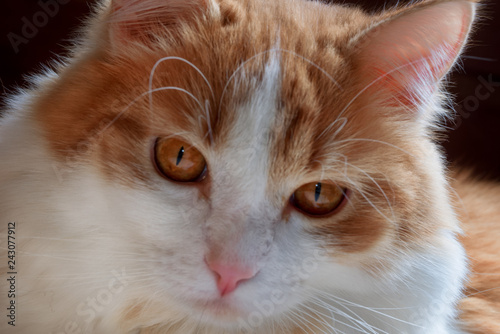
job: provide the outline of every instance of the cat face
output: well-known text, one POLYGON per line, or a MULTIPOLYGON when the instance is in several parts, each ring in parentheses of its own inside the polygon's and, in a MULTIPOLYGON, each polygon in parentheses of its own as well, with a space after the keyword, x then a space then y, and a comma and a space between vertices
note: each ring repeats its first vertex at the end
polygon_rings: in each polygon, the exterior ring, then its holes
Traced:
MULTIPOLYGON (((439 154, 431 141, 430 122, 439 112, 439 81, 453 63, 466 38, 473 13, 472 5, 466 1, 424 3, 402 11, 371 17, 358 10, 314 2, 292 1, 263 2, 259 1, 114 1, 90 26, 90 39, 55 81, 45 85, 46 94, 37 99, 35 117, 60 168, 65 170, 60 187, 83 194, 66 198, 68 220, 56 223, 80 231, 82 240, 93 244, 97 234, 105 258, 92 258, 96 267, 116 266, 129 272, 128 286, 115 305, 123 326, 140 328, 202 323, 230 330, 273 322, 288 322, 292 310, 321 309, 325 290, 361 294, 406 280, 414 252, 436 244, 442 230, 455 230, 455 220, 448 202, 439 154), (451 18, 447 24, 436 23, 444 11, 451 18), (413 30, 414 25, 423 26, 424 34, 413 30)), ((79 248, 84 255, 87 246, 84 241, 79 248)))

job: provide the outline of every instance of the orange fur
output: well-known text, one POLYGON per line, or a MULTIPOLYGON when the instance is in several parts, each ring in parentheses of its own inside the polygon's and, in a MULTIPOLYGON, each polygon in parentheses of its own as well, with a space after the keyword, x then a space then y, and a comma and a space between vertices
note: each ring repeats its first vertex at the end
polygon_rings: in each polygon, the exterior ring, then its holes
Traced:
POLYGON ((470 260, 471 274, 465 292, 465 297, 462 301, 460 307, 462 312, 461 318, 466 324, 466 329, 472 334, 493 334, 500 333, 500 225, 499 221, 500 213, 500 185, 492 182, 478 181, 462 175, 454 182, 454 186, 458 193, 459 199, 457 204, 463 224, 464 234, 460 239, 466 248, 470 260))
MULTIPOLYGON (((33 117, 41 126, 53 156, 67 166, 74 161, 88 161, 106 179, 131 188, 140 184, 152 189, 159 187, 150 155, 151 138, 180 135, 203 153, 223 151, 229 146, 228 135, 238 121, 235 111, 249 99, 246 93, 262 80, 265 67, 275 56, 281 63, 279 99, 269 132, 262 134, 261 141, 270 148, 268 185, 271 204, 290 213, 289 197, 298 186, 321 179, 329 179, 350 190, 348 202, 338 215, 318 218, 303 217, 312 236, 328 245, 328 254, 339 264, 359 263, 375 278, 397 270, 397 255, 431 249, 440 239, 442 231, 457 233, 453 212, 443 212, 438 203, 447 203, 446 190, 434 186, 441 183, 441 159, 431 139, 435 135, 429 128, 436 115, 424 125, 404 89, 416 79, 407 72, 392 76, 360 95, 375 78, 387 75, 391 70, 369 62, 373 48, 371 41, 379 42, 374 25, 390 31, 392 21, 438 4, 452 2, 435 0, 419 2, 406 9, 372 16, 355 9, 331 6, 315 1, 281 0, 220 0, 216 9, 211 1, 172 1, 169 9, 157 1, 136 1, 124 11, 117 0, 90 22, 88 33, 68 66, 61 66, 58 80, 46 80, 33 100, 33 117), (243 70, 250 80, 236 83, 232 75, 243 70), (149 92, 149 80, 155 65, 158 69, 151 81, 153 92, 149 92), (428 171, 433 165, 439 170, 434 174, 428 171), (386 102, 396 96, 397 103, 386 102), (160 62, 165 56, 176 57, 160 62)), ((463 181, 455 184, 466 210, 460 214, 466 233, 462 240, 471 258, 473 274, 461 306, 463 323, 470 333, 491 334, 500 331, 500 271, 498 231, 500 192, 499 187, 463 181)), ((134 299, 122 311, 123 326, 133 327, 135 320, 153 324, 141 330, 142 334, 182 329, 182 325, 158 323, 158 315, 147 313, 157 305, 134 299)), ((436 89, 440 89, 439 79, 454 61, 469 30, 469 16, 449 48, 438 62, 426 64, 436 89)), ((221 232, 210 247, 211 252, 221 257, 238 231, 221 225, 221 232)), ((209 167, 208 179, 199 185, 199 197, 208 201, 214 186, 209 167)), ((428 55, 427 45, 419 44, 410 53, 417 58, 428 55)), ((403 51, 391 65, 412 61, 403 51)), ((289 333, 307 333, 297 327, 289 333)), ((223 216, 223 221, 244 219, 223 216)))

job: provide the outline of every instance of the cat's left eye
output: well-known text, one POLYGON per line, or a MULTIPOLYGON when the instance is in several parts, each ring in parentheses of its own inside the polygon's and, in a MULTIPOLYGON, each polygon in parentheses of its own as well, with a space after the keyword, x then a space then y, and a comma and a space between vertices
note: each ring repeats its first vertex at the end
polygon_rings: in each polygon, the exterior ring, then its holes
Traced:
POLYGON ((325 216, 334 212, 341 206, 345 199, 346 188, 344 189, 335 184, 327 182, 312 182, 314 183, 309 183, 302 186, 295 191, 291 198, 291 203, 302 212, 314 216, 325 216))
POLYGON ((207 167, 206 160, 199 150, 187 142, 177 138, 166 138, 162 139, 157 139, 154 148, 154 157, 153 161, 158 172, 170 179, 179 182, 194 182, 201 181, 206 174, 207 167))

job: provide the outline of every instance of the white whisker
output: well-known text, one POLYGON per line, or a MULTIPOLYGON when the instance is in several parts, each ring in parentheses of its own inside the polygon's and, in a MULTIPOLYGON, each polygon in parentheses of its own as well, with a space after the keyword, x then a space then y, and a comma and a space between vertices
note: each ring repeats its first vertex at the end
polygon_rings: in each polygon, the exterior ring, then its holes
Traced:
POLYGON ((402 152, 414 158, 416 158, 416 156, 408 151, 401 148, 393 144, 383 141, 373 139, 363 138, 349 138, 351 139, 346 139, 335 142, 332 144, 339 145, 340 145, 347 142, 354 142, 358 141, 363 142, 369 142, 378 143, 389 146, 402 152))
POLYGON ((212 97, 215 101, 215 95, 211 85, 206 77, 201 71, 201 70, 192 63, 189 61, 183 58, 175 56, 169 56, 160 59, 156 62, 151 71, 149 79, 149 100, 150 110, 152 110, 153 106, 153 95, 152 97, 153 87, 152 88, 153 83, 154 75, 158 66, 163 62, 169 60, 178 60, 183 62, 187 64, 197 71, 200 74, 207 85, 211 92, 212 97))
POLYGON ((293 51, 279 48, 273 48, 268 50, 260 52, 254 55, 246 60, 237 67, 233 72, 227 81, 224 87, 220 98, 218 114, 220 115, 221 108, 223 99, 225 95, 230 83, 235 77, 237 73, 243 69, 246 64, 255 59, 268 53, 275 52, 281 52, 286 53, 299 58, 303 60, 311 65, 320 71, 326 76, 328 77, 331 82, 341 90, 343 90, 341 86, 331 75, 318 65, 304 56, 300 55, 293 51))
POLYGON ((367 90, 371 87, 391 74, 395 72, 397 72, 409 66, 412 66, 419 63, 424 62, 429 60, 429 57, 425 57, 427 58, 422 58, 412 62, 407 63, 397 67, 378 77, 367 85, 351 99, 348 103, 342 110, 337 117, 337 119, 343 117, 343 115, 348 108, 367 90))
POLYGON ((362 309, 367 310, 376 314, 381 315, 390 319, 413 326, 417 327, 422 328, 422 327, 418 325, 398 318, 387 314, 370 307, 365 306, 342 298, 323 291, 322 292, 322 293, 337 301, 339 304, 346 305, 351 305, 362 309))

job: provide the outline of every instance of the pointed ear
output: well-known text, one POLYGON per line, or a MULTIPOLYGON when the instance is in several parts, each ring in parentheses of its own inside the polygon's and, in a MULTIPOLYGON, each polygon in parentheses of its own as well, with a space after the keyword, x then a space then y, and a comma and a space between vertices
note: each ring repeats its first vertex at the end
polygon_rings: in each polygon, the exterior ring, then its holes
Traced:
POLYGON ((118 44, 134 42, 140 42, 147 43, 153 41, 155 35, 164 35, 166 31, 172 32, 177 27, 186 22, 194 20, 201 15, 202 11, 207 8, 207 3, 211 0, 111 0, 110 31, 110 39, 113 44, 118 44))
POLYGON ((442 78, 452 67, 463 48, 470 30, 475 14, 475 3, 464 0, 436 1, 425 2, 401 12, 394 17, 382 22, 359 37, 355 43, 357 54, 356 58, 359 75, 369 79, 365 84, 370 86, 368 90, 372 92, 388 91, 392 103, 403 104, 409 106, 418 104, 426 100, 438 88, 438 84, 442 78))

